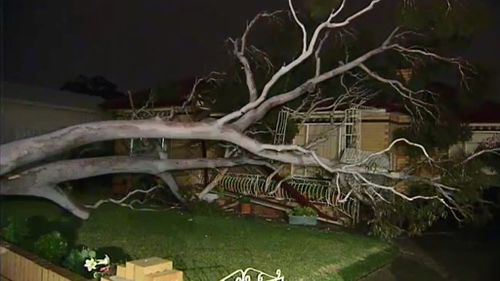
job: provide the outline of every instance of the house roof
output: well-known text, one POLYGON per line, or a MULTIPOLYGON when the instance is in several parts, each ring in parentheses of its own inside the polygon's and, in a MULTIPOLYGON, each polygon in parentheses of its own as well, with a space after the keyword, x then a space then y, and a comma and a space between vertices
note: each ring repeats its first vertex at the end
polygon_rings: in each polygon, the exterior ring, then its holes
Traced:
POLYGON ((5 81, 1 81, 1 98, 3 99, 29 103, 42 104, 53 106, 67 107, 74 108, 95 110, 100 109, 99 106, 104 100, 103 98, 99 97, 80 94, 66 91, 56 90, 35 86, 13 83, 5 81))

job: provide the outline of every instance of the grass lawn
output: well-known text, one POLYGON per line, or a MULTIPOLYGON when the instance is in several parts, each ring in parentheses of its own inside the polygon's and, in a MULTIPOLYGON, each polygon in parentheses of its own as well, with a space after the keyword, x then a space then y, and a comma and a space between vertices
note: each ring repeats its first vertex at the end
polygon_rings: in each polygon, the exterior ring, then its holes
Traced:
POLYGON ((290 226, 284 223, 267 221, 253 218, 240 218, 228 215, 212 214, 194 214, 175 210, 156 212, 141 212, 107 204, 94 211, 87 221, 77 221, 52 204, 36 200, 10 199, 1 202, 1 216, 3 221, 6 217, 26 218, 37 215, 47 217, 50 222, 65 222, 73 227, 66 227, 66 232, 73 230, 75 243, 86 245, 93 248, 110 247, 120 248, 133 259, 157 256, 172 259, 176 268, 184 271, 187 281, 204 280, 218 280, 235 270, 252 267, 271 274, 280 268, 286 280, 356 280, 390 261, 394 255, 394 250, 390 245, 372 238, 340 232, 328 232, 314 228, 290 226))

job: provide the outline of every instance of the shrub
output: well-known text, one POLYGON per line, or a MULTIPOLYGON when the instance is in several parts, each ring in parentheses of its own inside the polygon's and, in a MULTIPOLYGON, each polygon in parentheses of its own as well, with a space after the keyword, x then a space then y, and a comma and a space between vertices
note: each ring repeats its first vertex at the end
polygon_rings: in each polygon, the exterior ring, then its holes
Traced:
POLYGON ((34 252, 40 256, 55 264, 59 264, 60 262, 67 252, 68 245, 67 241, 63 238, 59 232, 54 231, 47 234, 43 235, 35 242, 34 247, 34 252))
MULTIPOLYGON (((105 257, 102 259, 97 259, 97 253, 99 250, 96 251, 92 249, 84 247, 72 249, 66 257, 63 262, 64 267, 89 279, 92 278, 100 281, 100 277, 114 275, 116 272, 116 267, 111 265, 110 257, 106 254, 101 254, 105 257)), ((120 261, 124 262, 131 257, 125 254, 124 254, 122 249, 113 247, 104 249, 113 249, 117 253, 121 254, 121 258, 126 258, 120 261)))
POLYGON ((89 278, 93 275, 89 274, 87 270, 86 271, 84 265, 86 259, 93 258, 97 257, 95 251, 85 247, 80 248, 82 249, 72 249, 66 257, 63 262, 63 266, 74 272, 86 277, 89 278))
POLYGON ((296 216, 303 216, 316 217, 317 215, 317 213, 313 208, 309 207, 304 207, 296 206, 298 207, 294 207, 291 213, 291 215, 296 216))
POLYGON ((17 220, 12 219, 8 219, 8 224, 4 227, 2 228, 1 235, 5 240, 14 244, 18 245, 25 241, 29 234, 29 230, 25 222, 17 220))
POLYGON ((248 197, 244 196, 244 197, 239 198, 239 203, 242 204, 249 204, 251 203, 251 199, 248 197))
POLYGON ((217 193, 218 199, 223 199, 225 196, 225 192, 222 188, 221 190, 218 190, 217 193))

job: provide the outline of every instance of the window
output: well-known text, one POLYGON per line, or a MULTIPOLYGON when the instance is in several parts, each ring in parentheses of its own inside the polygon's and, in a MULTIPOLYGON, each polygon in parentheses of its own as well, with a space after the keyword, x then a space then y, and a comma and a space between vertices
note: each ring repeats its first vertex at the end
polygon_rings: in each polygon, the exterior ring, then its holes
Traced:
MULTIPOLYGON (((294 140, 294 144, 301 146, 306 146, 315 142, 315 146, 311 149, 316 152, 319 156, 330 159, 338 159, 339 143, 339 130, 340 126, 327 123, 310 123, 303 126, 295 137, 294 140)), ((305 169, 301 167, 293 166, 292 171, 293 175, 308 176, 314 176, 322 171, 319 168, 309 167, 305 169)))

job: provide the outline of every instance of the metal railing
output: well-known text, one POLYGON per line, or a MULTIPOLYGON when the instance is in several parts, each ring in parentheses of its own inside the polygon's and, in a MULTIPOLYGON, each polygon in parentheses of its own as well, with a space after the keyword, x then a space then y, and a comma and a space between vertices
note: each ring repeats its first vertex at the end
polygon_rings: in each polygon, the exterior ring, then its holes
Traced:
POLYGON ((284 144, 286 135, 286 131, 289 113, 287 111, 281 110, 279 113, 277 121, 275 130, 275 134, 273 144, 278 145, 284 144))
MULTIPOLYGON (((356 224, 359 220, 359 201, 350 197, 345 200, 341 199, 346 197, 345 194, 341 194, 337 188, 334 188, 331 181, 311 178, 303 178, 295 177, 284 181, 310 200, 312 204, 326 206, 332 208, 337 215, 349 220, 350 224, 356 224)), ((266 185, 266 177, 261 175, 253 174, 239 174, 234 173, 226 175, 219 183, 219 186, 225 190, 233 193, 288 202, 295 199, 285 191, 277 181, 271 180, 266 185)))

